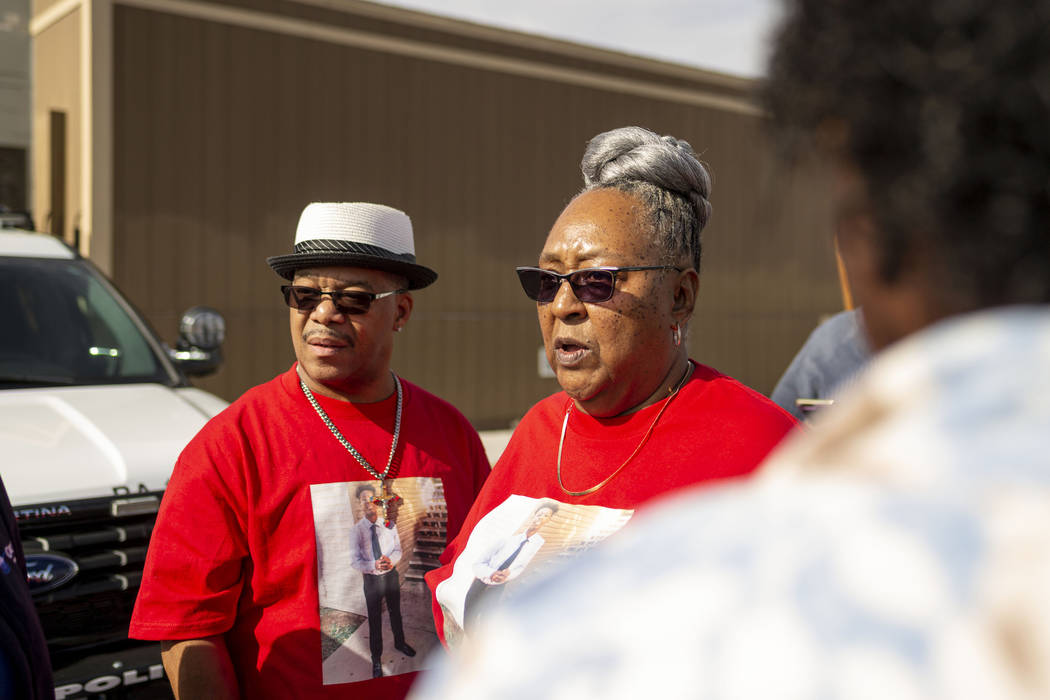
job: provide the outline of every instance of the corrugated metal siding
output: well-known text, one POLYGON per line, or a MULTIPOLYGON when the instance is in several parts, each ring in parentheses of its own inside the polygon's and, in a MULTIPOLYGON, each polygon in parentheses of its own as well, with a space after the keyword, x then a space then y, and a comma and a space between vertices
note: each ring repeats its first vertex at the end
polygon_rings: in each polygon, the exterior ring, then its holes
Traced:
POLYGON ((512 267, 535 262, 550 224, 581 184, 577 166, 586 140, 602 130, 635 123, 689 140, 715 172, 714 218, 707 232, 700 307, 690 333, 693 356, 767 392, 820 315, 839 307, 838 288, 821 194, 806 176, 776 171, 762 143, 756 117, 383 53, 115 6, 115 277, 166 338, 173 339, 179 313, 195 303, 215 306, 227 317, 229 336, 224 369, 199 384, 230 399, 287 367, 293 358, 277 278, 265 264, 265 256, 290 252, 297 217, 305 202, 323 200, 377 201, 403 209, 414 219, 418 259, 441 273, 435 286, 417 293, 414 317, 398 340, 394 367, 403 375, 452 402, 480 427, 504 427, 557 385, 536 377, 536 351, 541 342, 533 308, 518 286, 512 267))

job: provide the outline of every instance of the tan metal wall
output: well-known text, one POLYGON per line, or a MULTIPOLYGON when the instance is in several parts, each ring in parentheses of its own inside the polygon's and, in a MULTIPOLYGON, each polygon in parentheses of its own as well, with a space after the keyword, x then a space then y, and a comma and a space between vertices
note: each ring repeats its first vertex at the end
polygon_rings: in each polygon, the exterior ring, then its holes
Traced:
POLYGON ((536 351, 540 344, 534 305, 521 293, 512 267, 535 262, 548 228, 580 184, 578 164, 586 139, 603 130, 633 123, 688 139, 713 167, 715 216, 707 232, 700 309, 690 336, 693 356, 767 392, 820 315, 839 309, 838 287, 821 194, 808 177, 775 169, 761 140, 757 116, 358 48, 117 5, 114 16, 114 273, 117 281, 168 340, 173 338, 179 312, 195 303, 220 309, 228 320, 227 362, 221 372, 199 384, 228 398, 288 367, 293 358, 277 278, 265 264, 265 256, 289 252, 299 211, 309 200, 379 201, 408 211, 415 224, 418 260, 440 271, 438 284, 417 294, 414 318, 398 340, 394 366, 402 375, 455 403, 478 427, 504 427, 557 385, 536 377, 536 351))

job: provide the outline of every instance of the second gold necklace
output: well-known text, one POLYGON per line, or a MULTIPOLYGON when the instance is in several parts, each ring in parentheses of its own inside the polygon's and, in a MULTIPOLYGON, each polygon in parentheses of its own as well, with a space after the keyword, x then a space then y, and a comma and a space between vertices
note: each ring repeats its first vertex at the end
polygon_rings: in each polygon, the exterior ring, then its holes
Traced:
POLYGON ((687 369, 682 378, 673 389, 656 416, 638 445, 622 464, 607 477, 596 485, 581 491, 569 490, 564 484, 562 477, 562 451, 569 418, 574 402, 570 399, 565 413, 559 442, 556 467, 558 483, 563 492, 572 496, 584 496, 595 492, 611 481, 635 457, 645 444, 652 433, 659 419, 691 375, 694 368, 693 364, 689 361, 687 369))

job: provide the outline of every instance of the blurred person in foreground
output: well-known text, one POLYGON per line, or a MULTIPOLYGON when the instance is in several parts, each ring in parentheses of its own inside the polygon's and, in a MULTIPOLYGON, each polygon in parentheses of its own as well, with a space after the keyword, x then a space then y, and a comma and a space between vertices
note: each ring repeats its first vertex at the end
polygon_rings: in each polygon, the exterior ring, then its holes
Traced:
POLYGON ((793 0, 777 36, 765 96, 779 135, 794 148, 814 146, 833 175, 837 229, 850 281, 877 356, 843 403, 778 450, 751 481, 729 488, 690 494, 631 525, 603 548, 526 592, 486 622, 486 631, 419 694, 427 698, 638 698, 658 692, 669 697, 999 700, 1050 698, 1050 196, 1050 0, 881 0, 793 0))
POLYGON ((408 603, 400 578, 412 554, 406 543, 399 571, 381 550, 356 555, 351 544, 355 505, 382 510, 369 538, 415 542, 425 520, 428 537, 446 541, 455 535, 490 468, 479 437, 464 417, 449 404, 397 376, 390 367, 395 336, 408 324, 414 304, 412 292, 431 285, 438 274, 416 262, 412 224, 406 213, 377 203, 325 203, 308 204, 300 217, 292 253, 266 259, 272 270, 288 282, 282 289, 296 361, 287 371, 247 392, 205 425, 180 455, 167 488, 152 537, 129 634, 134 638, 161 640, 164 666, 177 698, 404 698, 423 657, 401 634, 393 638, 394 653, 383 654, 377 602, 365 597, 365 588, 397 589, 399 613, 417 622, 413 644, 438 645, 430 624, 430 595, 419 582, 414 600, 408 603), (367 507, 354 497, 361 485, 370 487, 373 500, 367 507))
POLYGON ((426 575, 435 593, 436 628, 454 646, 473 616, 474 567, 505 541, 548 499, 559 505, 545 524, 542 547, 530 553, 529 567, 514 580, 501 583, 500 600, 512 598, 512 591, 555 561, 581 551, 620 528, 647 501, 676 488, 749 474, 796 422, 767 398, 713 369, 689 359, 686 338, 700 283, 701 232, 710 215, 710 176, 687 142, 637 127, 625 127, 594 136, 581 159, 585 188, 565 207, 548 234, 536 267, 517 268, 523 290, 534 302, 548 360, 563 390, 535 405, 520 422, 457 537, 442 556, 443 566, 426 575))

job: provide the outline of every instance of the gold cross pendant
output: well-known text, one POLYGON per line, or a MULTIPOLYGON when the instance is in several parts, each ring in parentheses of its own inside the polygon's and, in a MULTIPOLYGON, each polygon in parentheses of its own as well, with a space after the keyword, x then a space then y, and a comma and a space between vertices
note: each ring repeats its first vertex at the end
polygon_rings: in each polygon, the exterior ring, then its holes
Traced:
POLYGON ((392 524, 388 512, 388 506, 392 504, 396 505, 402 501, 400 496, 391 492, 389 484, 386 480, 381 480, 379 483, 380 489, 376 492, 383 495, 377 495, 372 501, 374 505, 381 507, 382 511, 384 527, 390 528, 392 524))

